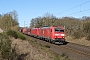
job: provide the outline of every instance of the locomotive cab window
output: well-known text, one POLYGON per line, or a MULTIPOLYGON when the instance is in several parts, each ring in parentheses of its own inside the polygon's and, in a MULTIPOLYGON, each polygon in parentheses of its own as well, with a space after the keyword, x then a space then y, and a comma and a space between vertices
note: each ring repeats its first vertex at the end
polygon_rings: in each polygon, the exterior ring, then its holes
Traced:
POLYGON ((64 32, 64 30, 62 29, 55 29, 55 32, 64 32))

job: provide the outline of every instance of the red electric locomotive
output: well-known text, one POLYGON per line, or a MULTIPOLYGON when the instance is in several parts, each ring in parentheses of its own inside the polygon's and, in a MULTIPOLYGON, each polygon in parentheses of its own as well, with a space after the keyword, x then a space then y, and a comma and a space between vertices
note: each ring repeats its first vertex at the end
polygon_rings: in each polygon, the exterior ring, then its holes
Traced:
POLYGON ((62 44, 66 43, 65 40, 65 31, 64 27, 60 27, 52 26, 51 27, 47 27, 37 28, 24 28, 20 31, 24 34, 25 34, 38 38, 43 39, 52 43, 59 42, 60 43, 64 43, 62 44))
POLYGON ((31 28, 27 28, 27 35, 30 35, 31 33, 31 28))
POLYGON ((53 43, 57 42, 61 43, 65 43, 65 31, 64 27, 56 27, 52 26, 50 27, 44 27, 39 29, 39 36, 38 34, 39 37, 44 39, 48 41, 53 43))
POLYGON ((39 30, 38 32, 39 28, 31 28, 30 31, 30 35, 34 37, 38 37, 38 36, 39 32, 38 34, 39 30))

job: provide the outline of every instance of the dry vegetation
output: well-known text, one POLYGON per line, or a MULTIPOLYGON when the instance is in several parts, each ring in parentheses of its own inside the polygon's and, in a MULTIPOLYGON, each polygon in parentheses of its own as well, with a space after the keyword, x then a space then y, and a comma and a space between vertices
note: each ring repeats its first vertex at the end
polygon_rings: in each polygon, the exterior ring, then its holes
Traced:
POLYGON ((70 60, 65 54, 59 55, 49 50, 49 48, 45 46, 43 46, 35 41, 33 41, 29 39, 29 41, 17 39, 12 39, 12 47, 15 47, 16 51, 21 57, 20 59, 27 60, 70 60))
POLYGON ((68 42, 70 42, 82 45, 89 46, 90 46, 90 41, 88 39, 87 41, 85 37, 77 39, 72 38, 74 37, 68 36, 66 38, 67 43, 68 42))
POLYGON ((39 43, 36 42, 38 41, 33 40, 29 39, 31 38, 25 37, 26 36, 22 34, 13 30, 10 30, 5 33, 0 33, 0 60, 8 60, 6 59, 11 60, 70 60, 67 55, 66 56, 63 52, 61 55, 59 55, 49 50, 50 46, 46 45, 43 45, 39 43), (26 39, 28 40, 25 40, 26 39))
POLYGON ((4 30, 2 31, 6 31, 11 29, 16 30, 18 30, 19 26, 18 19, 18 15, 16 11, 15 10, 4 14, 0 14, 0 28, 4 30))

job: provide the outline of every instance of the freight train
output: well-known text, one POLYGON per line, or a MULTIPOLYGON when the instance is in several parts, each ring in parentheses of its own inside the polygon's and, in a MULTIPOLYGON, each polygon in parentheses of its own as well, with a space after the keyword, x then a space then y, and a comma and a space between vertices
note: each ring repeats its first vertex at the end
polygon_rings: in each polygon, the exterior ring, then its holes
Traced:
POLYGON ((64 43, 62 44, 66 43, 65 38, 65 28, 62 26, 57 26, 59 27, 55 26, 49 26, 51 27, 47 27, 35 28, 22 28, 21 31, 22 33, 36 38, 42 39, 51 43, 56 43, 56 42, 60 43, 64 43))

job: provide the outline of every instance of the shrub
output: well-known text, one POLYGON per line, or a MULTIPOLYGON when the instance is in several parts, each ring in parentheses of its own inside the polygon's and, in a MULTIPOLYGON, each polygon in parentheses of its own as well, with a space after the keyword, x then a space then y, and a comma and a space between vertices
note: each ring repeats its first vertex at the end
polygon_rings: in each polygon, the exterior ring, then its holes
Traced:
POLYGON ((73 36, 75 37, 73 38, 80 38, 80 36, 79 32, 74 32, 73 36))
POLYGON ((75 39, 77 39, 85 36, 83 35, 85 34, 81 33, 81 31, 77 31, 76 33, 75 31, 73 35, 75 39))
POLYGON ((15 39, 18 38, 17 32, 13 30, 9 30, 8 32, 7 30, 7 35, 14 37, 15 39))
POLYGON ((26 37, 22 34, 13 30, 9 30, 8 32, 7 30, 7 34, 10 36, 14 37, 15 39, 19 38, 23 40, 26 40, 26 37))
POLYGON ((46 48, 50 48, 50 46, 49 45, 45 45, 46 48))
POLYGON ((21 40, 26 40, 26 37, 22 34, 18 32, 17 33, 18 38, 23 39, 21 40))
POLYGON ((57 54, 54 58, 54 60, 60 60, 60 59, 58 55, 57 54))
POLYGON ((90 31, 90 22, 88 22, 84 24, 83 29, 83 30, 85 33, 89 33, 90 31))
POLYGON ((11 57, 15 58, 12 56, 15 56, 16 52, 17 51, 11 52, 12 49, 11 46, 11 41, 7 36, 6 34, 1 34, 0 32, 0 58, 11 60, 13 58, 11 57))
POLYGON ((62 51, 61 57, 63 57, 68 56, 63 52, 62 51))
POLYGON ((90 40, 90 33, 89 33, 86 38, 88 40, 90 40))
POLYGON ((63 53, 59 56, 63 57, 64 58, 60 60, 71 60, 66 54, 65 52, 61 52, 63 53))

